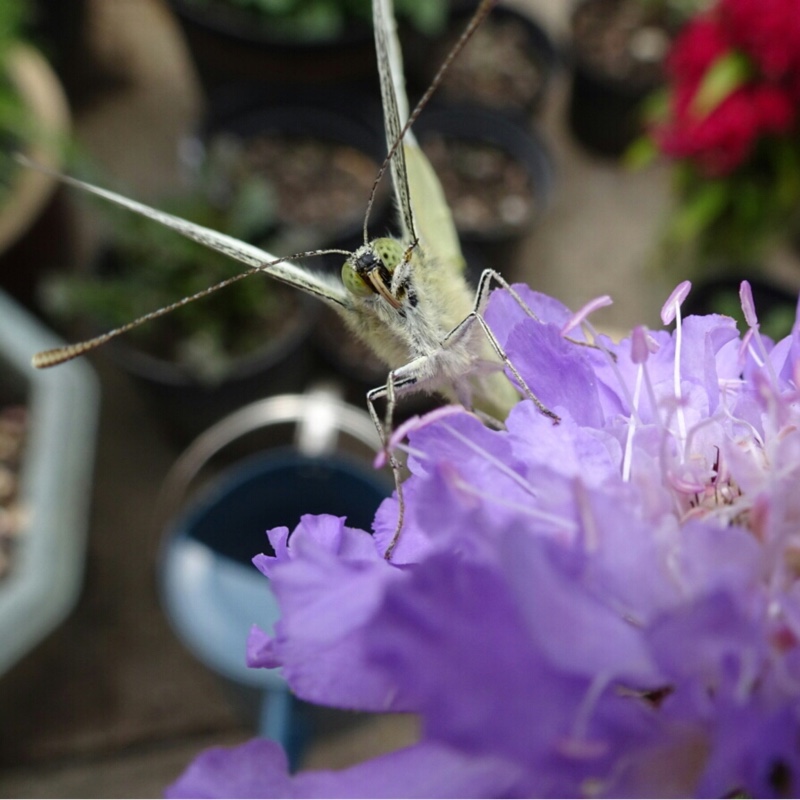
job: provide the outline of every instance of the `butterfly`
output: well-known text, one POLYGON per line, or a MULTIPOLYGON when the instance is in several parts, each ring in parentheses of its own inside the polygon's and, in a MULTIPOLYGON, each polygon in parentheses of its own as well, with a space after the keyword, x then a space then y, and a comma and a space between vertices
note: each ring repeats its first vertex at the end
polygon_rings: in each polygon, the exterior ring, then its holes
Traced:
POLYGON ((399 397, 419 391, 434 391, 490 420, 501 421, 522 395, 533 401, 541 412, 557 422, 559 418, 542 404, 515 369, 482 316, 492 285, 502 285, 532 317, 532 313, 496 270, 484 270, 475 292, 467 283, 458 237, 440 182, 410 129, 441 81, 449 65, 493 6, 495 0, 481 0, 471 21, 413 111, 409 114, 399 45, 391 0, 373 0, 373 22, 388 154, 375 180, 364 221, 364 242, 356 251, 314 250, 279 259, 254 246, 155 209, 105 189, 62 175, 63 181, 162 224, 183 235, 247 265, 249 269, 95 338, 36 354, 32 364, 38 368, 51 367, 81 355, 142 324, 254 274, 264 274, 314 296, 336 309, 349 329, 375 351, 389 368, 386 383, 367 392, 367 408, 380 434, 395 476, 399 510, 396 530, 385 556, 389 560, 403 526, 402 484, 399 464, 387 449, 393 411, 399 397), (367 229, 369 213, 377 186, 387 168, 391 170, 401 230, 400 236, 369 239, 367 229), (333 252, 346 256, 340 278, 293 263, 303 258, 333 252), (378 411, 379 403, 386 405, 383 419, 378 411))

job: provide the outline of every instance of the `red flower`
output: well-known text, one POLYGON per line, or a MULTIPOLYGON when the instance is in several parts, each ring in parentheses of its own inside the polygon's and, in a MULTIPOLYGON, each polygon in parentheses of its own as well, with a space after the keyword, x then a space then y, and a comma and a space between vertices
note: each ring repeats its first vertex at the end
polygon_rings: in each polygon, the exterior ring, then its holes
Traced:
POLYGON ((740 165, 750 153, 759 132, 759 122, 749 92, 741 88, 731 94, 708 115, 700 117, 692 112, 691 100, 693 93, 684 92, 679 94, 674 105, 675 117, 673 121, 655 133, 663 152, 675 158, 689 158, 705 175, 720 176, 729 173, 740 165))
POLYGON ((696 87, 683 86, 673 95, 673 119, 653 132, 662 151, 673 158, 686 158, 694 162, 701 172, 709 176, 720 176, 728 174, 740 166, 751 154, 760 136, 785 134, 796 122, 796 109, 790 97, 776 87, 763 84, 741 87, 732 93, 707 115, 699 117, 692 104, 696 87))
POLYGON ((774 80, 780 80, 788 76, 791 71, 800 69, 800 0, 721 0, 719 7, 720 19, 733 43, 752 57, 767 78, 774 80))
POLYGON ((696 84, 702 77, 708 68, 718 57, 731 50, 732 46, 725 30, 721 27, 717 18, 711 15, 697 17, 684 27, 674 41, 666 63, 667 72, 676 82, 696 84))
POLYGON ((790 132, 796 121, 797 107, 789 94, 776 86, 765 84, 757 84, 748 89, 762 133, 780 135, 790 132))
POLYGON ((675 40, 666 66, 673 83, 670 119, 654 130, 655 139, 664 153, 672 157, 689 159, 707 176, 722 176, 736 169, 748 159, 760 137, 790 133, 797 122, 797 105, 800 100, 800 0, 721 0, 715 9, 692 20, 675 40), (701 114, 695 101, 696 95, 713 64, 726 55, 736 51, 744 53, 753 61, 754 72, 749 80, 735 89, 706 114, 701 114))

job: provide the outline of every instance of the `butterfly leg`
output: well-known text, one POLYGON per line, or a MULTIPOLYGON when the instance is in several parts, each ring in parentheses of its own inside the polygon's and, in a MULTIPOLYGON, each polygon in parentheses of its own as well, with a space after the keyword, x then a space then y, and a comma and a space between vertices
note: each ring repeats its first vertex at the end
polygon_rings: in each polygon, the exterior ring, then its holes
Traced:
POLYGON ((379 434, 383 449, 386 455, 393 474, 398 503, 398 517, 395 530, 391 540, 384 554, 386 561, 390 560, 393 552, 399 540, 403 525, 405 512, 405 506, 402 485, 401 474, 402 466, 389 447, 389 440, 392 429, 392 419, 398 393, 415 385, 417 381, 413 376, 403 377, 396 376, 394 371, 390 371, 385 386, 374 388, 367 393, 367 407, 371 418, 379 434), (382 422, 375 402, 382 399, 386 401, 386 408, 382 422))
MULTIPOLYGON (((529 307, 513 287, 508 283, 504 277, 494 270, 489 269, 484 271, 492 273, 489 280, 494 280, 498 285, 509 293, 528 316, 537 321, 541 321, 534 311, 529 307)), ((564 336, 565 340, 576 345, 593 349, 603 350, 605 349, 590 341, 576 339, 569 336, 564 336)), ((608 354, 616 360, 615 354, 608 354)), ((478 294, 481 291, 479 284, 478 294)), ((483 273, 480 279, 483 280, 483 273)), ((487 299, 488 297, 488 288, 487 290, 487 299)))
POLYGON ((483 316, 483 312, 487 303, 492 279, 508 291, 532 319, 538 320, 535 314, 505 280, 500 274, 493 270, 487 269, 482 273, 476 293, 472 311, 452 330, 448 333, 443 342, 444 347, 453 346, 467 335, 474 324, 479 326, 492 349, 505 366, 509 369, 526 397, 534 403, 540 412, 557 423, 561 420, 556 414, 546 407, 530 388, 509 358, 483 316))

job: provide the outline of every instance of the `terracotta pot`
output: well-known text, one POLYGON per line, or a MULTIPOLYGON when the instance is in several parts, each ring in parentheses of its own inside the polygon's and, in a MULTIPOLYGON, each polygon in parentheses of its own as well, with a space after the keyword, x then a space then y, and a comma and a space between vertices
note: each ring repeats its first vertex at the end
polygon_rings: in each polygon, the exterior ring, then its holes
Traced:
MULTIPOLYGON (((41 275, 64 257, 64 250, 69 244, 69 227, 65 204, 57 190, 58 182, 53 176, 37 170, 20 167, 15 172, 9 193, 0 203, 0 286, 29 307, 34 305, 35 287, 41 275)), ((37 138, 25 145, 24 153, 31 160, 49 169, 58 169, 61 164, 61 153, 69 133, 70 117, 67 102, 59 82, 49 65, 39 52, 27 46, 19 46, 8 55, 11 81, 16 86, 32 116, 37 138)))

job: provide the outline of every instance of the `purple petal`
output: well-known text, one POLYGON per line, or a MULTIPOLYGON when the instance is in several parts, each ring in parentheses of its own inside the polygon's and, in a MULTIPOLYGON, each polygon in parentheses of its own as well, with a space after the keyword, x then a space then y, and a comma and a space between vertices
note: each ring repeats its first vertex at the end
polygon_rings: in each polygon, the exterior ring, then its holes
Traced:
POLYGON ((167 798, 285 798, 299 796, 294 794, 285 753, 278 743, 262 739, 254 739, 242 745, 228 748, 218 747, 209 749, 201 753, 178 779, 164 792, 167 798))
POLYGON ((444 798, 456 797, 474 798, 520 794, 522 770, 499 758, 468 755, 435 743, 424 743, 379 757, 339 771, 311 771, 289 776, 285 754, 277 743, 256 739, 237 747, 211 749, 199 755, 179 779, 167 789, 166 796, 172 798, 444 798))
POLYGON ((538 655, 514 599, 501 575, 490 569, 435 555, 414 570, 406 590, 390 592, 379 622, 370 631, 371 649, 377 664, 406 686, 425 719, 425 735, 471 753, 496 754, 521 763, 549 750, 556 732, 564 732, 571 713, 580 704, 580 682, 560 676, 548 667, 538 655))
POLYGON ((281 666, 287 683, 298 696, 310 702, 366 710, 389 710, 399 708, 402 701, 395 687, 382 676, 364 668, 362 634, 381 604, 388 584, 403 578, 401 573, 382 559, 368 533, 345 527, 341 519, 328 516, 313 517, 305 516, 291 536, 284 560, 267 557, 258 560, 270 562, 266 568, 282 613, 272 639, 257 631, 247 647, 255 666, 281 666))
POLYGON ((525 320, 510 333, 505 346, 509 358, 529 384, 530 388, 546 408, 556 412, 560 408, 568 409, 578 423, 599 428, 602 423, 602 412, 599 400, 596 376, 583 352, 587 349, 565 340, 555 326, 537 323, 532 320, 525 320))

